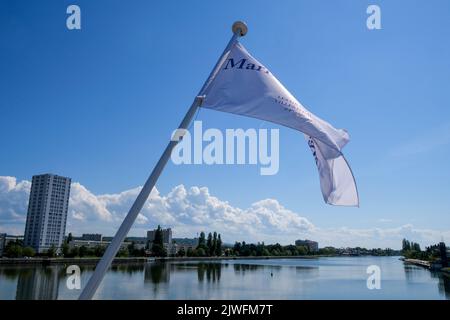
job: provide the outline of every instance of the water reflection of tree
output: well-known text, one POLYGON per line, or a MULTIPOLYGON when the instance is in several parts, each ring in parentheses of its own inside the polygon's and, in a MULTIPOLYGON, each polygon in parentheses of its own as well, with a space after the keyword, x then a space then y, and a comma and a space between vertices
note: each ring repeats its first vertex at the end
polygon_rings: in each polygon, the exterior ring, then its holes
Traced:
POLYGON ((144 270, 144 266, 141 262, 141 264, 121 264, 113 265, 111 268, 112 271, 117 272, 125 273, 129 275, 131 275, 135 273, 140 273, 144 270))
POLYGON ((450 276, 447 275, 441 272, 432 272, 431 275, 433 278, 437 278, 438 280, 438 289, 440 293, 446 297, 446 299, 450 299, 450 276))
POLYGON ((0 276, 10 280, 14 280, 19 276, 20 272, 26 272, 31 270, 18 267, 20 268, 14 267, 4 267, 0 268, 0 276))
POLYGON ((158 284, 164 282, 169 282, 170 280, 170 268, 169 268, 167 263, 162 262, 156 262, 154 263, 150 263, 145 265, 144 281, 146 282, 150 282, 156 284, 158 284))
POLYGON ((197 266, 198 280, 199 282, 203 282, 205 278, 205 274, 207 282, 219 282, 221 277, 221 272, 222 264, 220 263, 198 263, 197 266))
MULTIPOLYGON (((430 271, 431 278, 438 279, 438 290, 440 294, 444 295, 446 299, 450 299, 450 277, 442 272, 430 271)), ((405 279, 406 277, 407 283, 412 282, 417 274, 426 271, 421 267, 404 263, 405 279)))
POLYGON ((250 271, 251 272, 255 271, 259 269, 263 269, 266 267, 262 265, 250 264, 235 264, 233 265, 235 273, 236 274, 240 274, 244 275, 245 273, 250 271))

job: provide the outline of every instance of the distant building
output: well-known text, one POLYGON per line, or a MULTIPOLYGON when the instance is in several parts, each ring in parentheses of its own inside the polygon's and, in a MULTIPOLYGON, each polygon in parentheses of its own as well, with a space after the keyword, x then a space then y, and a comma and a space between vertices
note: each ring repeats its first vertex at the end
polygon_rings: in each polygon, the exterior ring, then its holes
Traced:
MULTIPOLYGON (((171 228, 166 228, 168 229, 162 229, 163 241, 163 245, 168 255, 173 255, 176 253, 175 248, 172 243, 172 232, 171 228)), ((153 230, 151 230, 147 231, 147 247, 151 250, 153 242, 155 238, 155 236, 157 229, 153 230)))
POLYGON ((38 175, 33 176, 28 208, 24 239, 24 245, 32 247, 39 253, 45 252, 51 247, 59 248, 63 241, 65 233, 69 200, 71 179, 51 174, 38 175))
POLYGON ((296 246, 303 246, 307 247, 310 252, 314 252, 318 251, 318 242, 306 239, 304 240, 296 240, 295 243, 296 246))
POLYGON ((198 246, 199 239, 197 238, 173 238, 172 241, 179 245, 186 246, 194 247, 194 248, 198 246))
POLYGON ((97 241, 102 241, 102 234, 82 234, 82 236, 80 240, 84 240, 97 241))
POLYGON ((0 257, 2 257, 7 246, 10 242, 16 242, 18 241, 23 242, 24 238, 23 236, 7 235, 6 233, 2 233, 1 235, 0 233, 0 257))
POLYGON ((173 238, 172 252, 171 250, 172 255, 178 254, 181 250, 183 250, 185 255, 186 255, 189 249, 194 250, 198 245, 198 238, 173 238))
POLYGON ((145 237, 132 237, 134 236, 125 238, 125 242, 134 243, 134 247, 138 250, 145 249, 147 246, 147 238, 145 237))
MULTIPOLYGON (((168 229, 162 229, 163 239, 163 244, 172 244, 172 232, 171 228, 166 228, 168 229)), ((151 244, 154 240, 156 232, 157 229, 153 230, 147 231, 147 241, 151 244)))
POLYGON ((11 242, 23 242, 24 238, 24 236, 20 235, 6 235, 5 240, 5 246, 9 244, 11 242))
MULTIPOLYGON (((76 247, 79 248, 83 246, 92 249, 98 247, 106 247, 112 242, 108 241, 103 241, 87 240, 83 240, 75 239, 70 242, 69 243, 69 247, 72 248, 76 247)), ((121 243, 120 249, 125 249, 132 243, 130 242, 125 241, 121 243)))

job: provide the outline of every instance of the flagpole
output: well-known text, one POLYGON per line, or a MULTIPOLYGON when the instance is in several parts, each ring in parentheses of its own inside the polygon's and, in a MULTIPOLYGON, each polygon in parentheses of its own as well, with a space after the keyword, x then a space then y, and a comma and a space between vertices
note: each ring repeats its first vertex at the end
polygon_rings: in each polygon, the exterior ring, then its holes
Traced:
MULTIPOLYGON (((92 299, 106 272, 120 248, 121 245, 132 226, 138 215, 148 198, 158 179, 169 159, 172 151, 180 139, 170 141, 140 192, 135 201, 111 242, 107 248, 103 256, 97 265, 94 272, 79 297, 80 300, 88 300, 92 299)), ((183 134, 191 122, 198 108, 202 103, 207 89, 209 85, 213 80, 222 64, 228 52, 233 44, 239 37, 244 36, 247 32, 247 27, 245 23, 238 21, 232 25, 233 35, 219 59, 205 82, 179 126, 178 132, 183 134)))

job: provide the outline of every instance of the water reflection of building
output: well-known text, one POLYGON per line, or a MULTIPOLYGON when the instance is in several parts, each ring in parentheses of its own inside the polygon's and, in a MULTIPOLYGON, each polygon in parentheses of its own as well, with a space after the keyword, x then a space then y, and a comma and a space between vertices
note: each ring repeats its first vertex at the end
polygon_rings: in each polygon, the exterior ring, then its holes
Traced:
POLYGON ((58 296, 59 280, 58 270, 57 267, 48 267, 44 268, 34 268, 22 270, 19 274, 17 285, 16 296, 16 300, 56 300, 58 296))
POLYGON ((157 263, 146 264, 145 266, 144 279, 145 282, 151 282, 156 284, 161 283, 167 282, 167 284, 170 280, 170 269, 168 265, 168 263, 163 263, 155 262, 157 263))

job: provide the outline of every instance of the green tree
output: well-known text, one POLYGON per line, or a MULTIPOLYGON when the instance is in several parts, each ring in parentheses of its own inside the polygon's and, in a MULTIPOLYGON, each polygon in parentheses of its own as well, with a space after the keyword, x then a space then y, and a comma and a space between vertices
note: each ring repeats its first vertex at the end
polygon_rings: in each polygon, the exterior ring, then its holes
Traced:
POLYGON ((205 233, 202 231, 200 234, 200 235, 197 248, 205 248, 206 246, 206 242, 205 233))
POLYGON ((300 255, 307 255, 308 253, 308 251, 306 247, 304 246, 297 246, 297 254, 300 255))
POLYGON ((204 248, 199 248, 195 250, 194 256, 204 257, 207 256, 206 252, 204 248))
POLYGON ((118 252, 116 256, 119 257, 127 257, 129 256, 129 252, 127 248, 121 248, 118 252))
POLYGON ((71 257, 75 257, 79 256, 79 249, 78 247, 74 247, 70 249, 69 254, 68 256, 71 257))
POLYGON ((64 257, 68 257, 69 255, 70 248, 68 244, 68 242, 64 241, 61 248, 61 252, 64 257))
POLYGON ((35 250, 31 247, 27 246, 22 249, 22 254, 23 256, 32 257, 36 255, 35 250))
POLYGON ((52 258, 50 257, 55 257, 56 255, 56 249, 55 245, 52 244, 49 248, 46 253, 46 256, 52 258))
POLYGON ((402 241, 402 251, 407 251, 411 250, 411 246, 409 241, 408 240, 404 238, 402 241))
POLYGON ((78 255, 79 257, 83 257, 87 256, 88 252, 88 248, 85 246, 83 245, 79 247, 78 251, 78 255))
POLYGON ((222 254, 222 243, 221 236, 222 235, 218 234, 215 250, 216 251, 215 254, 217 256, 221 256, 222 254))
POLYGON ((104 253, 106 249, 106 247, 99 245, 97 245, 93 250, 94 256, 99 257, 103 256, 104 253))
POLYGON ((151 250, 153 256, 163 257, 167 256, 167 253, 164 247, 163 242, 163 234, 160 225, 158 225, 158 227, 155 232, 155 236, 153 241, 151 250))
POLYGON ((9 242, 6 246, 4 250, 4 254, 6 257, 13 258, 17 258, 22 256, 22 246, 20 245, 16 242, 9 242))
POLYGON ((241 243, 239 242, 235 242, 235 244, 233 248, 233 251, 235 255, 239 256, 242 254, 240 254, 242 247, 241 243))
POLYGON ((72 233, 69 233, 67 239, 67 243, 69 243, 73 240, 73 236, 72 233))
POLYGON ((182 248, 181 247, 179 251, 178 249, 177 256, 182 257, 186 256, 186 253, 183 247, 182 248))
POLYGON ((213 250, 213 238, 211 232, 208 235, 207 242, 206 247, 207 245, 207 255, 210 256, 212 254, 213 250))
POLYGON ((217 232, 214 231, 213 236, 212 244, 211 255, 214 256, 216 255, 217 247, 217 232))

